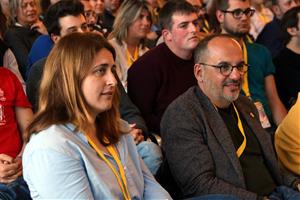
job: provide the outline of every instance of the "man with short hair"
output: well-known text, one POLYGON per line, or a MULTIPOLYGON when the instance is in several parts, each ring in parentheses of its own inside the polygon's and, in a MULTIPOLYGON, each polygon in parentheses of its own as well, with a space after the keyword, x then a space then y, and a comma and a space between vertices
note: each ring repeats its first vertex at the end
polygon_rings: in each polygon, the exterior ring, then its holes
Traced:
POLYGON ((297 189, 299 179, 281 172, 278 166, 270 135, 261 127, 257 110, 252 102, 246 97, 239 94, 242 87, 243 77, 248 70, 248 65, 244 62, 242 49, 238 42, 229 35, 212 35, 202 40, 195 51, 195 61, 194 72, 198 85, 191 88, 171 103, 164 115, 161 123, 162 145, 172 175, 184 198, 193 197, 209 194, 226 194, 233 195, 243 200, 268 199, 267 195, 270 199, 298 199, 300 193, 294 191, 291 187, 297 189))
POLYGON ((217 3, 216 17, 220 25, 221 31, 222 33, 226 33, 236 37, 243 48, 243 55, 245 63, 249 64, 249 71, 245 74, 245 78, 242 90, 244 94, 253 100, 259 112, 261 123, 264 128, 270 128, 273 124, 273 127, 279 124, 285 116, 287 112, 278 95, 274 78, 275 69, 269 51, 263 46, 258 44, 245 42, 244 37, 249 33, 250 27, 250 18, 254 12, 251 8, 249 0, 218 0, 217 3))
POLYGON ((128 93, 133 102, 140 110, 150 131, 160 134, 160 124, 161 118, 167 106, 178 96, 184 92, 190 87, 197 83, 193 75, 193 52, 199 41, 198 35, 199 31, 197 27, 198 18, 197 14, 192 5, 184 1, 176 1, 178 2, 169 1, 162 9, 159 16, 162 28, 162 35, 164 39, 163 43, 152 49, 139 58, 129 69, 128 74, 128 93))
POLYGON ((264 29, 261 32, 258 36, 256 42, 261 44, 267 47, 271 53, 273 59, 274 58, 275 58, 284 47, 285 43, 284 45, 285 36, 283 32, 280 27, 281 19, 284 14, 290 9, 298 5, 300 5, 299 4, 298 0, 272 0, 272 10, 274 14, 274 17, 272 21, 265 25, 264 29))
POLYGON ((279 54, 274 60, 274 63, 276 68, 275 79, 278 91, 279 96, 286 107, 290 109, 297 99, 297 95, 300 90, 300 22, 300 7, 294 7, 285 13, 282 19, 282 28, 284 32, 287 36, 287 43, 283 50, 279 54))
POLYGON ((114 21, 121 3, 120 0, 104 0, 104 12, 102 18, 102 24, 104 29, 107 29, 107 34, 111 32, 113 28, 114 21))

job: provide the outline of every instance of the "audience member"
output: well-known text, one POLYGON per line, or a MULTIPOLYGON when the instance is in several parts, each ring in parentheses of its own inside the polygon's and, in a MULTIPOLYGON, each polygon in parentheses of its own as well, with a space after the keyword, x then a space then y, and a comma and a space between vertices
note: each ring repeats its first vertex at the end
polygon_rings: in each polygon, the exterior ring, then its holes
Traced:
POLYGON ((243 86, 243 91, 245 95, 253 100, 259 112, 261 123, 264 128, 270 128, 274 121, 275 125, 277 125, 282 121, 286 114, 286 110, 279 97, 277 91, 274 78, 275 69, 269 51, 261 45, 247 42, 243 39, 249 31, 250 27, 250 18, 253 14, 254 10, 250 8, 249 0, 218 0, 217 5, 216 16, 221 28, 222 33, 227 33, 238 38, 239 42, 243 48, 243 54, 245 63, 250 65, 249 70, 245 75, 243 86))
POLYGON ((104 12, 102 18, 102 22, 103 28, 107 30, 107 34, 108 34, 112 31, 115 18, 117 14, 121 3, 120 0, 104 0, 104 12))
POLYGON ((283 167, 293 173, 299 177, 300 175, 300 147, 299 149, 300 144, 299 140, 300 134, 300 125, 299 121, 300 111, 300 93, 299 91, 297 101, 291 109, 286 117, 279 126, 276 131, 275 138, 275 146, 280 163, 283 167))
POLYGON ((104 9, 104 0, 90 0, 90 4, 91 4, 94 10, 98 16, 99 17, 101 17, 103 15, 104 9))
POLYGON ((10 7, 12 16, 12 24, 5 35, 4 40, 15 55, 15 56, 22 76, 24 80, 26 76, 26 69, 28 64, 27 60, 30 49, 33 43, 38 36, 42 34, 46 34, 47 32, 43 24, 39 19, 39 12, 37 0, 10 0, 10 7))
POLYGON ((162 27, 162 35, 165 42, 150 50, 138 59, 128 70, 128 92, 129 96, 133 102, 140 110, 150 132, 160 133, 159 127, 161 118, 167 106, 178 96, 187 90, 191 86, 196 84, 196 80, 193 76, 193 51, 199 42, 197 24, 198 19, 197 14, 194 9, 189 3, 180 1, 174 2, 170 0, 162 9, 160 13, 160 19, 162 27))
POLYGON ((274 60, 274 63, 276 67, 275 79, 278 92, 279 96, 288 110, 296 101, 298 92, 300 92, 300 31, 300 7, 295 7, 288 10, 285 14, 282 19, 282 27, 284 32, 287 36, 287 43, 285 47, 274 60))
POLYGON ((2 13, 1 4, 0 6, 0 66, 3 66, 9 69, 10 70, 17 76, 23 87, 24 90, 25 88, 25 82, 22 77, 19 71, 17 62, 15 57, 11 50, 9 49, 7 45, 3 40, 3 38, 7 30, 7 19, 3 12, 2 13))
POLYGON ((264 4, 265 0, 251 0, 251 7, 255 9, 255 13, 253 15, 250 20, 251 20, 250 32, 249 32, 254 39, 255 40, 260 32, 261 32, 265 25, 271 21, 273 21, 272 20, 274 16, 272 11, 268 8, 264 6, 264 4))
POLYGON ((17 199, 27 200, 31 199, 30 196, 29 190, 22 176, 22 146, 25 130, 32 118, 31 106, 26 97, 21 84, 15 75, 10 71, 0 66, 0 139, 0 199, 16 200, 17 199))
POLYGON ((265 25, 264 29, 261 32, 258 36, 256 40, 256 42, 262 44, 268 48, 271 53, 272 57, 272 58, 276 57, 279 53, 284 47, 284 43, 285 39, 282 29, 280 27, 280 23, 281 19, 285 12, 294 7, 298 5, 298 0, 288 0, 290 1, 282 0, 272 0, 272 10, 274 14, 274 17, 272 21, 265 25))
POLYGON ((260 125, 259 116, 255 106, 248 98, 240 94, 243 78, 248 69, 248 65, 244 63, 242 49, 238 42, 228 35, 213 35, 202 40, 195 51, 195 61, 194 72, 198 85, 191 88, 171 103, 164 115, 161 124, 162 146, 173 177, 179 188, 185 198, 208 194, 226 194, 233 195, 243 200, 271 199, 275 200, 300 199, 300 193, 293 190, 297 190, 300 180, 289 174, 284 174, 280 171, 272 144, 271 137, 260 125))
POLYGON ((94 33, 73 33, 60 39, 51 52, 47 60, 40 89, 39 108, 35 117, 28 129, 30 139, 24 151, 23 157, 24 177, 29 186, 33 199, 46 198, 93 199, 166 199, 171 198, 168 194, 156 181, 138 155, 132 136, 126 134, 129 130, 128 124, 120 120, 118 109, 118 96, 116 92, 116 81, 113 74, 115 54, 113 47, 100 36, 94 33), (78 44, 74 49, 74 40, 78 44))
MULTIPOLYGON (((28 57, 29 63, 27 71, 27 75, 29 75, 32 65, 39 60, 43 58, 47 57, 55 42, 56 42, 63 36, 70 33, 78 31, 83 32, 87 31, 88 29, 86 21, 84 14, 84 8, 82 4, 77 0, 65 0, 57 3, 51 6, 50 7, 44 20, 45 25, 49 34, 50 35, 43 35, 38 38, 34 43, 31 49, 28 57)), ((30 91, 27 95, 28 95, 31 102, 32 102, 30 91)))
POLYGON ((116 59, 117 73, 125 88, 127 88, 127 71, 132 64, 149 49, 145 45, 145 40, 150 30, 151 24, 151 14, 146 2, 141 1, 137 0, 128 0, 124 1, 119 9, 118 13, 114 22, 113 29, 111 33, 108 37, 109 41, 116 51, 116 59))

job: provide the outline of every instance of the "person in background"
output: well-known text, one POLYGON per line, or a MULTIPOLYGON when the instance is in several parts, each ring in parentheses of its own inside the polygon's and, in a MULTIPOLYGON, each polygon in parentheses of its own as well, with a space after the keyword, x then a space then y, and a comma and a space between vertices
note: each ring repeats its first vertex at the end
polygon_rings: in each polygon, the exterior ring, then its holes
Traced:
POLYGON ((112 30, 115 18, 118 12, 119 6, 120 8, 121 0, 104 0, 104 12, 102 16, 102 22, 103 30, 104 28, 107 32, 106 35, 108 35, 112 30))
POLYGON ((260 115, 261 125, 265 128, 269 130, 271 134, 273 134, 277 125, 279 125, 287 113, 287 111, 280 99, 278 95, 274 78, 275 68, 270 53, 267 48, 261 45, 247 41, 246 37, 250 29, 250 19, 255 11, 251 8, 249 0, 217 0, 215 15, 219 24, 222 33, 226 33, 236 37, 243 48, 243 56, 245 63, 250 64, 249 70, 245 75, 242 90, 243 94, 251 99, 256 105, 260 115))
POLYGON ((284 47, 285 36, 282 30, 280 25, 281 21, 281 19, 286 12, 290 9, 297 6, 299 4, 298 0, 272 0, 272 10, 274 14, 273 20, 264 26, 263 30, 261 31, 256 40, 256 42, 263 45, 268 48, 269 51, 271 52, 272 58, 275 58, 284 47))
MULTIPOLYGON (((44 19, 44 23, 47 29, 48 35, 42 35, 37 38, 33 44, 28 55, 28 59, 27 76, 29 76, 31 69, 32 65, 39 60, 43 58, 47 57, 55 42, 56 42, 63 36, 69 33, 77 31, 88 31, 88 28, 84 14, 84 7, 82 3, 78 0, 65 0, 56 3, 50 6, 44 19)), ((30 93, 28 94, 30 102, 32 102, 30 93)))
POLYGON ((142 1, 136 0, 125 0, 122 4, 115 19, 113 29, 108 38, 110 42, 116 51, 116 59, 117 73, 121 81, 125 88, 127 88, 127 71, 136 60, 145 53, 149 49, 145 46, 145 42, 147 35, 150 31, 152 20, 150 11, 147 6, 147 3, 142 1))
POLYGON ((11 200, 15 200, 19 199, 26 200, 31 200, 29 190, 22 176, 22 150, 24 145, 23 141, 25 130, 29 124, 33 116, 30 103, 28 101, 21 84, 16 76, 9 70, 3 67, 0 67, 0 137, 0 199, 11 200))
POLYGON ((282 122, 277 129, 275 135, 275 148, 281 165, 284 169, 289 171, 295 175, 299 177, 300 175, 300 147, 299 149, 300 144, 299 140, 300 134, 300 125, 299 121, 300 111, 300 91, 298 94, 298 98, 295 104, 293 105, 285 119, 282 122))
POLYGON ((115 69, 115 52, 112 46, 102 37, 95 33, 72 33, 60 39, 58 43, 54 46, 46 62, 40 89, 39 107, 34 119, 28 128, 28 141, 23 154, 23 161, 24 177, 29 187, 33 199, 50 198, 83 199, 170 199, 169 195, 156 181, 138 155, 134 141, 130 134, 126 134, 129 130, 129 125, 120 119, 118 108, 118 94, 116 88, 117 83, 113 73, 115 69), (74 40, 77 45, 74 49, 74 40))
POLYGON ((3 38, 7 30, 7 19, 5 15, 2 11, 2 8, 0 4, 0 66, 3 66, 9 69, 17 76, 23 87, 23 88, 25 92, 25 82, 21 75, 19 71, 17 62, 15 57, 11 50, 9 49, 7 45, 3 40, 3 38))
POLYGON ((196 12, 192 5, 184 1, 169 1, 162 9, 159 16, 162 27, 162 35, 165 41, 147 52, 136 61, 128 70, 128 95, 136 106, 140 109, 142 116, 145 120, 150 132, 160 134, 160 123, 162 115, 169 104, 177 97, 184 92, 190 87, 196 84, 196 80, 193 75, 193 67, 194 63, 193 56, 193 51, 199 42, 198 33, 199 33, 198 24, 198 17, 196 12))
POLYGON ((298 6, 293 8, 292 8, 285 13, 281 21, 282 30, 286 36, 286 45, 284 48, 274 60, 274 63, 276 68, 275 79, 278 92, 280 98, 288 110, 296 102, 297 96, 300 91, 300 36, 299 32, 300 24, 300 7, 298 6))
POLYGON ((30 49, 33 43, 38 36, 42 34, 47 34, 47 30, 43 24, 39 19, 39 11, 38 4, 37 0, 12 0, 8 3, 10 3, 11 16, 12 20, 11 25, 8 30, 4 38, 4 40, 12 51, 16 57, 20 72, 24 80, 26 81, 26 71, 28 63, 27 60, 30 49))
POLYGON ((267 23, 268 23, 272 20, 274 16, 272 11, 268 8, 264 6, 265 0, 251 0, 251 5, 255 10, 255 12, 251 18, 250 30, 249 32, 252 37, 253 37, 255 41, 257 37, 267 23))

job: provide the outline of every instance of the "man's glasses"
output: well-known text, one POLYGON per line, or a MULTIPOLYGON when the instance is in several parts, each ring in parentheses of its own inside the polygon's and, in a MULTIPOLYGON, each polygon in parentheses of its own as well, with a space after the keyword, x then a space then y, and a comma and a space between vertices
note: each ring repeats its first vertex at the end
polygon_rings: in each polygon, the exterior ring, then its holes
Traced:
POLYGON ((248 71, 249 65, 243 62, 240 63, 234 66, 228 63, 224 62, 225 63, 221 63, 217 65, 215 65, 204 63, 197 63, 199 64, 213 67, 218 68, 219 68, 220 72, 223 76, 229 76, 235 67, 239 72, 239 73, 243 75, 245 73, 248 71))
POLYGON ((247 16, 245 17, 249 17, 253 16, 253 15, 255 12, 255 10, 250 8, 248 8, 244 10, 240 9, 236 9, 231 11, 227 10, 220 10, 225 13, 229 13, 233 15, 232 16, 236 19, 238 19, 242 18, 243 15, 247 16))

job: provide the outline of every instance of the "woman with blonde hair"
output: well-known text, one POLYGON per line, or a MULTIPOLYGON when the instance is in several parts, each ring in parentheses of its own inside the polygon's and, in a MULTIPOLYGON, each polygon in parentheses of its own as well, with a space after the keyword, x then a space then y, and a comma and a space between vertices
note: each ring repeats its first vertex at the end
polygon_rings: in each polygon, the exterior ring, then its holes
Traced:
POLYGON ((171 197, 155 180, 138 155, 132 136, 128 133, 128 125, 120 119, 118 108, 118 95, 115 78, 113 74, 115 54, 114 49, 102 37, 95 33, 73 33, 64 37, 55 45, 47 59, 40 87, 39 109, 28 129, 29 137, 23 156, 24 177, 29 187, 33 199, 57 199, 152 199, 167 199, 171 197), (73 47, 76 40, 76 48, 73 47))
POLYGON ((127 71, 134 61, 136 60, 148 50, 144 43, 148 33, 150 32, 151 25, 152 23, 151 14, 146 2, 147 1, 133 0, 125 0, 120 7, 113 26, 113 30, 108 38, 110 43, 112 44, 116 51, 116 57, 117 73, 126 89, 127 71))

